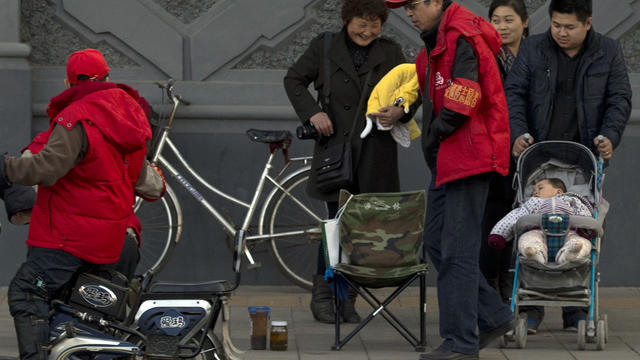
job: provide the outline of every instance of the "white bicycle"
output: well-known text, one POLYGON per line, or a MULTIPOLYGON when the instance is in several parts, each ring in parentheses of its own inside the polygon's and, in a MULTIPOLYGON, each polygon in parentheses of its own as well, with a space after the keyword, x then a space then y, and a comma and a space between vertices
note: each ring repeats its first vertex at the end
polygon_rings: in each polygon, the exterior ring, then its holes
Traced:
MULTIPOLYGON (((288 151, 292 137, 290 131, 275 131, 251 130, 247 131, 250 140, 269 144, 269 154, 251 201, 245 202, 218 189, 203 179, 187 162, 169 136, 175 115, 180 104, 189 104, 173 92, 173 80, 163 84, 158 84, 165 92, 172 106, 170 114, 164 123, 154 131, 149 160, 161 168, 166 177, 171 176, 208 211, 234 241, 235 254, 244 253, 251 266, 257 266, 251 252, 259 243, 266 243, 280 270, 292 283, 306 289, 311 289, 313 275, 316 269, 317 253, 321 238, 320 221, 328 216, 325 202, 308 197, 305 190, 310 172, 311 157, 288 158, 288 151), (204 195, 193 186, 163 154, 169 151, 188 175, 211 192, 246 210, 241 226, 236 226, 207 201, 204 195), (257 229, 249 228, 267 183, 274 185, 264 200, 259 214, 257 229), (286 160, 284 165, 275 176, 271 175, 274 157, 279 151, 283 153, 286 160)), ((136 201, 135 212, 142 224, 141 259, 136 273, 158 272, 167 262, 173 249, 179 241, 183 224, 183 216, 180 204, 173 189, 168 185, 164 198, 152 203, 136 201)), ((241 262, 233 260, 234 267, 238 267, 241 262)))

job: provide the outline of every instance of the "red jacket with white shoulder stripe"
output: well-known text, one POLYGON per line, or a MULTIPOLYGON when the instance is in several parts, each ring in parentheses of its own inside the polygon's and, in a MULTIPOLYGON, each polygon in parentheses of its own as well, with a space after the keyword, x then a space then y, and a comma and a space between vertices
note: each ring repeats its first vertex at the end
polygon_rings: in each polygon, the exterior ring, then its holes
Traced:
POLYGON ((87 152, 78 164, 52 186, 39 186, 36 203, 33 209, 27 244, 33 246, 63 250, 91 263, 114 263, 119 259, 127 226, 131 220, 134 195, 134 187, 146 154, 146 143, 151 137, 151 132, 143 110, 133 97, 115 85, 92 83, 66 90, 75 96, 63 93, 59 96, 71 99, 56 110, 50 104, 51 128, 57 123, 69 130, 82 123, 89 144, 87 152))
POLYGON ((452 181, 487 172, 497 172, 505 176, 508 172, 509 160, 509 121, 507 107, 500 74, 495 57, 501 46, 501 39, 491 24, 456 3, 452 3, 444 12, 438 31, 436 45, 427 58, 427 51, 423 48, 416 59, 416 68, 422 93, 425 82, 428 64, 430 66, 429 93, 436 117, 444 107, 469 117, 467 121, 452 134, 440 142, 437 158, 436 186, 452 181), (478 62, 478 82, 460 78, 451 79, 457 43, 459 37, 463 37, 471 44, 478 62))

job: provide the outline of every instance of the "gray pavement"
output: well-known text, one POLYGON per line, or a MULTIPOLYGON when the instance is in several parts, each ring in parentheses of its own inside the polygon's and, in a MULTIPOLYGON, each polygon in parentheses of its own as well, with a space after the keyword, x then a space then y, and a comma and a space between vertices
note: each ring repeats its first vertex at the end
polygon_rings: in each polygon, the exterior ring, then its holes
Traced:
MULTIPOLYGON (((308 310, 310 295, 297 287, 253 286, 241 286, 231 298, 231 336, 234 343, 240 349, 249 349, 249 319, 246 306, 257 305, 271 306, 271 320, 288 320, 289 346, 288 351, 246 351, 244 359, 299 359, 390 360, 418 359, 418 355, 406 341, 381 318, 377 317, 340 351, 330 351, 333 340, 333 326, 315 322, 308 310)), ((606 350, 597 352, 593 344, 588 344, 586 352, 577 350, 576 334, 562 330, 561 312, 559 308, 547 308, 547 315, 537 334, 528 337, 526 349, 516 349, 512 343, 505 349, 499 348, 497 343, 491 345, 480 353, 480 359, 542 360, 589 359, 640 359, 640 288, 600 288, 601 312, 608 314, 610 334, 606 350)), ((0 288, 0 358, 7 356, 17 356, 17 347, 11 319, 7 311, 6 288, 0 288)), ((418 301, 417 288, 410 288, 391 309, 410 329, 418 329, 417 308, 418 301)), ((428 298, 427 321, 427 339, 429 350, 439 345, 436 290, 430 287, 427 291, 428 298)), ((362 316, 369 310, 367 303, 359 301, 356 306, 362 316)), ((342 332, 346 333, 355 325, 344 325, 342 332)))

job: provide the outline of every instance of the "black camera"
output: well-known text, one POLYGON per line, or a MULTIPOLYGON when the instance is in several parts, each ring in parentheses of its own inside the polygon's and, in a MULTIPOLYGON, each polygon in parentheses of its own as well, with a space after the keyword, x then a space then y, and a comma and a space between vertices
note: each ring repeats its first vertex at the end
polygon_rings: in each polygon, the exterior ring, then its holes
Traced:
POLYGON ((296 134, 297 138, 302 140, 309 139, 315 139, 318 137, 318 133, 314 126, 309 122, 306 122, 302 125, 297 127, 296 130, 296 134))

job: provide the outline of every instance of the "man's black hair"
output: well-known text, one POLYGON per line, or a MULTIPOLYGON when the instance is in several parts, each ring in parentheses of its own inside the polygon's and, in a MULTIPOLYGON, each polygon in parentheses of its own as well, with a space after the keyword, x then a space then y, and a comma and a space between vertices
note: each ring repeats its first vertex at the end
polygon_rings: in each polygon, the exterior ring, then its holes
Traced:
POLYGON ((592 16, 592 0, 551 0, 549 7, 549 15, 552 16, 553 12, 556 12, 564 14, 575 14, 578 20, 584 24, 588 18, 592 16))

